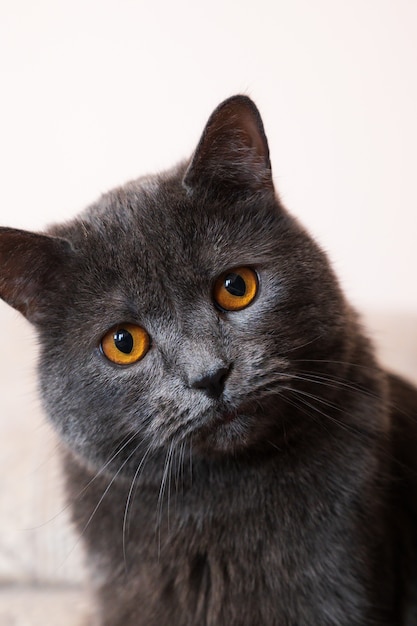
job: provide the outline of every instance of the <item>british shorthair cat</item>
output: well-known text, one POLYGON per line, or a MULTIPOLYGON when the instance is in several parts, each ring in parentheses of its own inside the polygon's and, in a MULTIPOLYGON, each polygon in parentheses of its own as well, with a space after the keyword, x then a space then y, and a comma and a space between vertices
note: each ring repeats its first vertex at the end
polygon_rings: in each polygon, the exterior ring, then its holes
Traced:
POLYGON ((109 193, 71 222, 55 225, 42 234, 7 228, 0 229, 0 296, 35 325, 40 341, 39 379, 44 408, 61 437, 63 468, 73 518, 85 545, 95 599, 94 625, 109 626, 393 626, 417 624, 417 473, 417 390, 380 368, 356 314, 347 301, 324 253, 299 223, 285 210, 274 190, 268 146, 259 112, 249 97, 235 96, 220 104, 209 119, 192 159, 164 173, 143 177, 109 193))

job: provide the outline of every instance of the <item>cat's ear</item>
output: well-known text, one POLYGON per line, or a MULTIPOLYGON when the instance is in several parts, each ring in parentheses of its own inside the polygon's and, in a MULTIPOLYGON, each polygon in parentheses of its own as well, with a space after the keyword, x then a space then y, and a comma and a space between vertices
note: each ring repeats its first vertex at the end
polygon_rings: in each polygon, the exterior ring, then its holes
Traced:
POLYGON ((14 229, 1 227, 0 232, 0 297, 10 305, 18 310, 30 321, 35 324, 39 322, 47 315, 48 299, 47 295, 54 292, 62 279, 63 271, 73 253, 71 246, 68 241, 60 238, 14 229))
POLYGON ((258 192, 273 193, 273 186, 268 145, 259 111, 251 99, 241 94, 228 99, 219 105, 210 117, 183 179, 184 186, 190 191, 205 189, 218 195, 223 193, 246 196, 258 192))

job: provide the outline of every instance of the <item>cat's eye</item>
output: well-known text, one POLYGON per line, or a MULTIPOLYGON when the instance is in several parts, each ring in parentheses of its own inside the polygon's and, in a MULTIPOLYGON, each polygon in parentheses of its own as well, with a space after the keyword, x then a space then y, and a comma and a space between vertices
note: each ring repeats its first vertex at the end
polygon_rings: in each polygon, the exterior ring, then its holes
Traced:
POLYGON ((112 362, 119 365, 129 365, 138 361, 144 357, 148 351, 150 346, 150 339, 146 330, 137 325, 126 323, 114 327, 109 330, 102 339, 100 346, 102 353, 112 362))
POLYGON ((244 309, 252 303, 258 291, 258 280, 256 272, 252 269, 248 267, 239 267, 227 271, 220 275, 215 282, 213 292, 213 296, 216 303, 221 309, 228 311, 238 311, 244 309))

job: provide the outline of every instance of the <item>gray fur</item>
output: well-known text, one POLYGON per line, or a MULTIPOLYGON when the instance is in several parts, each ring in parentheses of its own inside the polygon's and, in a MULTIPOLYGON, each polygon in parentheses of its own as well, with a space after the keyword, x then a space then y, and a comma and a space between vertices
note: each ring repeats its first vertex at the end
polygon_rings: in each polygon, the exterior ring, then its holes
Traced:
POLYGON ((238 95, 219 106, 210 119, 193 159, 162 175, 139 179, 107 194, 73 221, 50 229, 47 237, 2 228, 0 235, 0 296, 27 315, 38 329, 42 348, 39 371, 44 408, 62 437, 67 490, 76 523, 86 545, 100 626, 138 626, 142 625, 209 626, 344 626, 417 624, 413 616, 415 561, 415 457, 417 392, 402 381, 383 372, 321 249, 282 206, 273 189, 268 148, 258 110, 249 99, 238 95), (151 348, 143 360, 126 368, 109 363, 99 349, 100 340, 110 327, 123 321, 141 324, 151 336, 151 348), (223 271, 240 266, 254 267, 259 277, 259 292, 253 303, 241 311, 227 313, 214 306, 212 284, 223 271), (217 399, 194 383, 219 370, 228 372, 223 393, 217 399))

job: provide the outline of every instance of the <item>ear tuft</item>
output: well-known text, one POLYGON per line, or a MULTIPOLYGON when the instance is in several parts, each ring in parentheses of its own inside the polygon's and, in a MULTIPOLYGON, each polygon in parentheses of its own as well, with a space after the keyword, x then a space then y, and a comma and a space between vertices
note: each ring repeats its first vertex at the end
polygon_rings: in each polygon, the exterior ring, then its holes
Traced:
POLYGON ((209 119, 183 180, 184 186, 191 191, 202 189, 208 190, 218 195, 222 193, 244 195, 268 191, 273 193, 273 185, 268 145, 259 111, 251 99, 241 94, 230 98, 218 106, 209 119))
POLYGON ((30 322, 37 323, 42 319, 42 312, 45 307, 45 293, 57 289, 57 283, 61 278, 63 267, 72 255, 72 249, 70 243, 64 239, 20 230, 2 227, 0 231, 0 297, 7 303, 21 312, 30 322))

